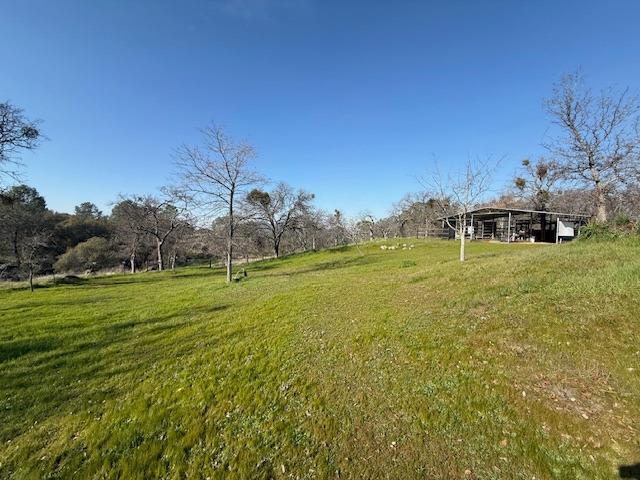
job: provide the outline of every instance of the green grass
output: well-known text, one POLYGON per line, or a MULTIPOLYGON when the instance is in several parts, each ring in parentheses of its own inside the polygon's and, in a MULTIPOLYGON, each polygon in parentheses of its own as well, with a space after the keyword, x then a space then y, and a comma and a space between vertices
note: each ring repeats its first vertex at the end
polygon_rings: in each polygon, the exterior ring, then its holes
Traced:
POLYGON ((248 265, 249 278, 227 287, 221 271, 195 267, 171 272, 93 278, 66 285, 0 291, 0 478, 527 478, 617 478, 617 466, 640 462, 640 244, 633 240, 553 246, 472 243, 468 247, 469 262, 459 264, 455 242, 411 240, 414 250, 380 250, 379 244, 300 255, 248 265))

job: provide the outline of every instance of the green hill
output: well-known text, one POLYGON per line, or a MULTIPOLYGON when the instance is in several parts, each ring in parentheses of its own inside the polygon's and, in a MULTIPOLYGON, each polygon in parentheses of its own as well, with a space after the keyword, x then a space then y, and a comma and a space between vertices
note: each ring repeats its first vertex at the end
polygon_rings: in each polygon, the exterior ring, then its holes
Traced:
POLYGON ((381 250, 382 240, 359 248, 350 247, 247 265, 248 278, 227 286, 220 271, 194 267, 171 272, 90 278, 34 291, 0 289, 0 478, 522 478, 617 478, 619 466, 640 462, 640 242, 628 240, 611 243, 586 242, 557 246, 470 243, 467 263, 458 263, 455 242, 406 240, 416 248, 381 250))

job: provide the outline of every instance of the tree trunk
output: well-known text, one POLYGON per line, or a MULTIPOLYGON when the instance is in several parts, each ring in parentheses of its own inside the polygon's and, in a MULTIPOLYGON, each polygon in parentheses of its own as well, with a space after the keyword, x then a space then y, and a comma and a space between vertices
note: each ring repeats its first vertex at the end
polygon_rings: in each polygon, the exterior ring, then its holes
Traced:
POLYGON ((13 233, 12 243, 14 254, 16 261, 16 266, 19 268, 21 265, 21 260, 19 252, 18 243, 18 232, 16 229, 13 233))
POLYGON ((33 270, 31 267, 29 270, 29 281, 30 291, 32 292, 34 291, 33 280, 33 270))
POLYGON ((163 269, 163 249, 162 251, 163 244, 161 241, 157 241, 157 255, 158 267, 158 271, 162 271, 163 269))
POLYGON ((462 220, 462 222, 460 232, 460 261, 463 262, 465 261, 465 233, 466 219, 466 215, 462 220))
POLYGON ((232 281, 232 261, 233 249, 234 221, 233 200, 234 202, 234 193, 233 190, 230 194, 229 211, 228 226, 227 245, 226 268, 226 282, 229 283, 232 281))
POLYGON ((606 223, 607 219, 606 201, 606 197, 603 189, 600 182, 596 182, 595 192, 596 212, 596 219, 598 223, 606 223))
POLYGON ((226 279, 227 283, 230 283, 232 279, 232 257, 233 251, 232 238, 230 235, 227 240, 227 245, 226 268, 226 279))
POLYGON ((135 260, 136 256, 135 251, 130 255, 130 270, 131 274, 134 274, 136 270, 135 264, 135 260))
POLYGON ((175 250, 173 253, 172 251, 170 266, 171 270, 175 270, 175 265, 176 261, 177 253, 175 250))

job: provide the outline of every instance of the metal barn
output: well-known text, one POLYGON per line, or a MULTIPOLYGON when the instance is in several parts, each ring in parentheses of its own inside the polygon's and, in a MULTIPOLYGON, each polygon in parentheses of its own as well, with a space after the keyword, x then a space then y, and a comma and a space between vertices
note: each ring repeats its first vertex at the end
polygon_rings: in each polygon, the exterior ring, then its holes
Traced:
MULTIPOLYGON (((468 211, 464 229, 466 237, 470 239, 503 241, 510 242, 526 241, 531 242, 553 242, 558 243, 571 240, 578 235, 580 228, 588 222, 591 217, 590 215, 509 208, 484 207, 468 211)), ((457 238, 457 229, 458 215, 453 215, 438 219, 438 223, 427 233, 431 236, 446 238, 457 238), (450 223, 455 229, 450 228, 450 223)))

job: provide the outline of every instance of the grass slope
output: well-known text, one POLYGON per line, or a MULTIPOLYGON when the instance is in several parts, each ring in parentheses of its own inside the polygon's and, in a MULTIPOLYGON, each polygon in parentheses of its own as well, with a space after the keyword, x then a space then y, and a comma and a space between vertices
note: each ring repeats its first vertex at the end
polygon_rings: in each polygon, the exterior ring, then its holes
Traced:
POLYGON ((193 268, 170 272, 93 278, 74 285, 40 288, 33 294, 23 290, 0 290, 0 478, 337 478, 616 478, 618 466, 639 461, 640 369, 640 246, 637 242, 581 243, 561 246, 470 244, 468 263, 459 264, 454 242, 413 240, 415 250, 382 251, 378 242, 362 249, 346 248, 249 265, 247 281, 227 286, 220 271, 193 268))

